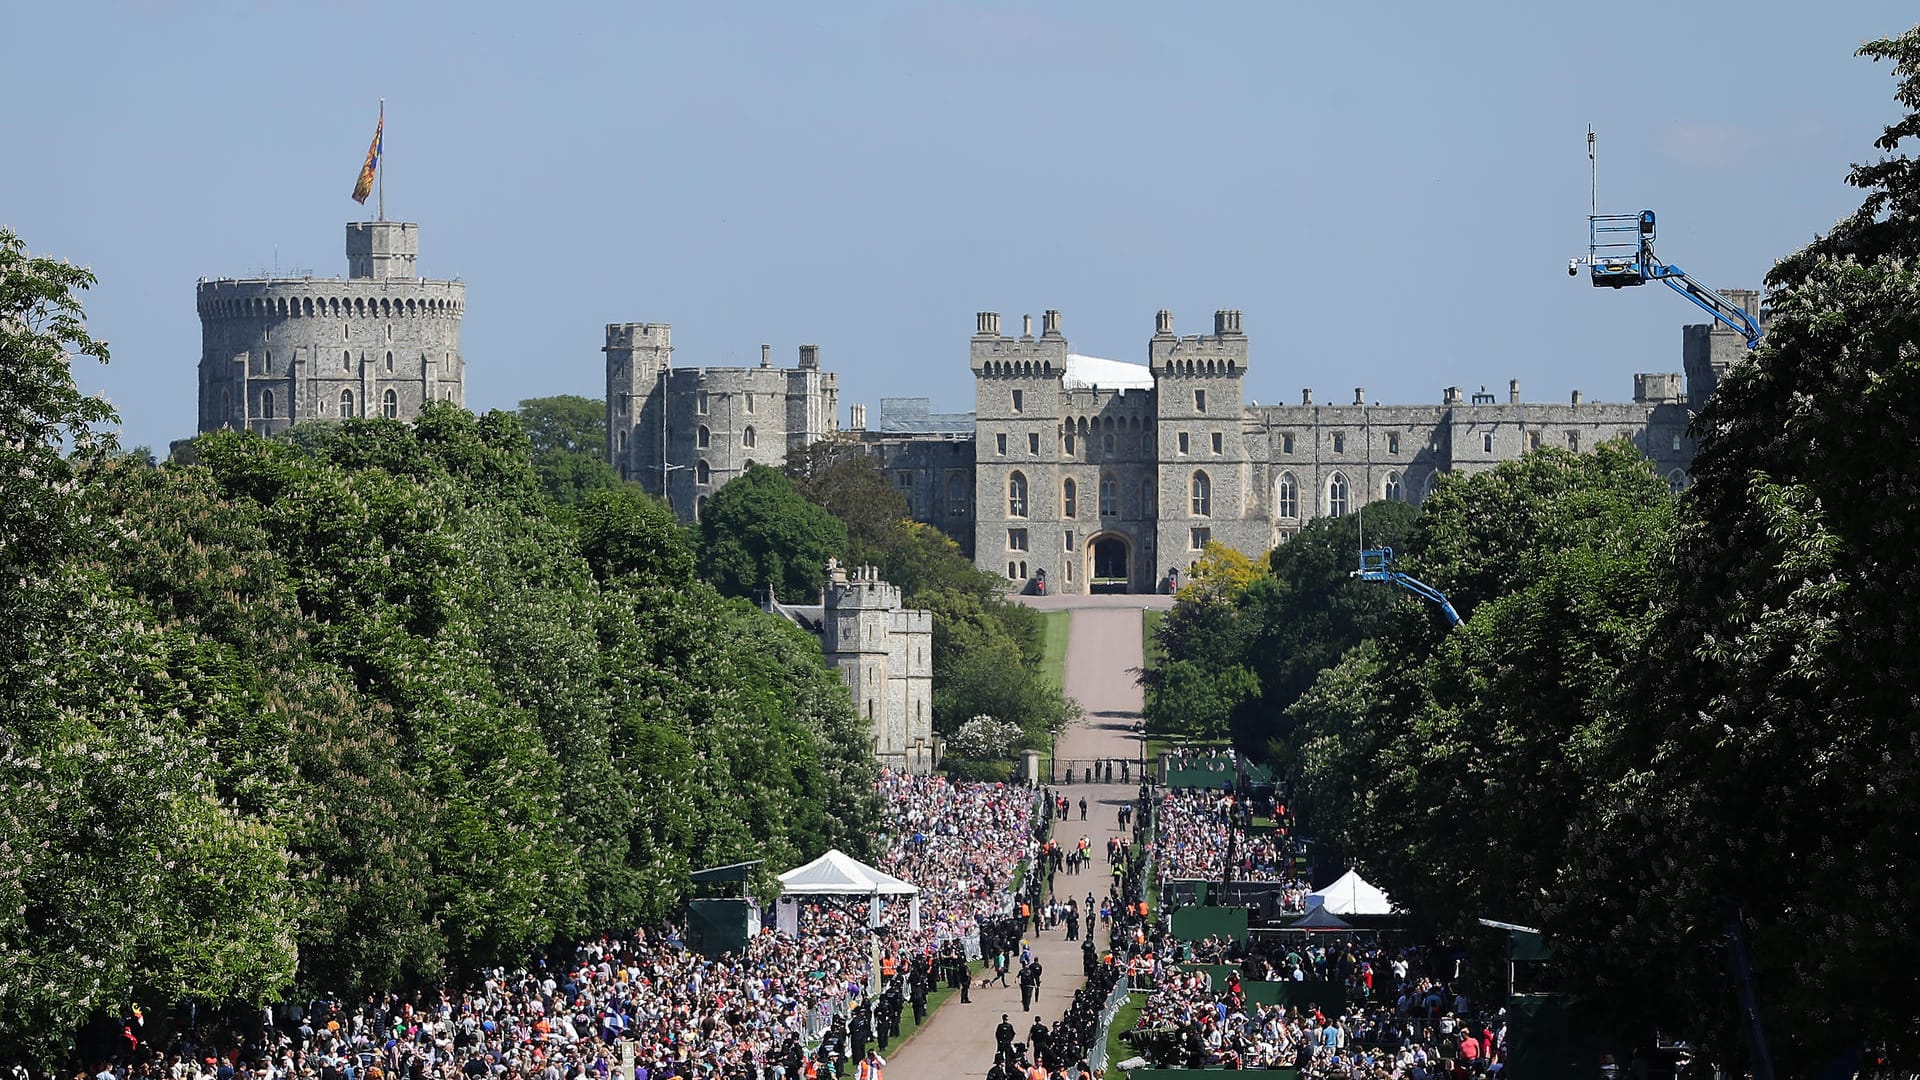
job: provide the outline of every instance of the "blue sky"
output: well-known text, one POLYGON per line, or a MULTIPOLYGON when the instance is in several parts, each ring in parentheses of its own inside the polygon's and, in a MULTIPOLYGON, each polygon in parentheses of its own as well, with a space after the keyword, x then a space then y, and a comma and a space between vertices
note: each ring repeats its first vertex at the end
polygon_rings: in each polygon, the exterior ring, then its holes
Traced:
POLYGON ((467 402, 478 410, 565 391, 599 397, 604 323, 672 322, 678 365, 756 363, 762 341, 787 365, 801 342, 818 343, 847 403, 922 394, 949 410, 973 406, 965 347, 976 310, 1001 310, 1004 328, 1054 307, 1075 350, 1140 362, 1159 307, 1183 334, 1208 330, 1215 308, 1242 309, 1253 352, 1248 397, 1277 403, 1312 385, 1319 400, 1438 401, 1443 387, 1522 383, 1526 400, 1625 399, 1635 370, 1679 370, 1680 330, 1694 310, 1666 290, 1602 292, 1566 276, 1566 259, 1585 250, 1587 124, 1600 131, 1602 211, 1659 210, 1662 254, 1716 287, 1756 286, 1770 265, 1859 202, 1842 177, 1896 113, 1886 67, 1851 57, 1861 41, 1901 31, 1916 18, 1911 4, 1170 4, 1162 3, 637 5, 351 3, 10 4, 0 16, 5 41, 0 218, 39 252, 90 265, 101 278, 87 305, 115 360, 78 373, 121 409, 128 446, 191 435, 199 337, 194 280, 279 269, 344 274, 343 223, 362 214, 348 197, 382 97, 387 98, 387 214, 421 223, 423 274, 467 281, 467 402))

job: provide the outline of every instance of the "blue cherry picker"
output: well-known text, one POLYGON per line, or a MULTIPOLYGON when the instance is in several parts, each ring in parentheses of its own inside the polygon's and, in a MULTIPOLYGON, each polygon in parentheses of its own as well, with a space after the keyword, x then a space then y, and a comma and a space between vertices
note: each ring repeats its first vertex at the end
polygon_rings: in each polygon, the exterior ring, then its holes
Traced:
POLYGON ((1597 214, 1597 169, 1594 132, 1590 126, 1587 136, 1592 192, 1589 221, 1590 244, 1588 257, 1569 259, 1568 274, 1577 277, 1580 265, 1587 265, 1592 286, 1616 289, 1643 285, 1651 280, 1665 284, 1717 320, 1743 336, 1750 351, 1758 346, 1763 335, 1757 317, 1712 289, 1694 280, 1681 267, 1660 262, 1654 252, 1656 217, 1652 209, 1644 209, 1635 214, 1597 214))

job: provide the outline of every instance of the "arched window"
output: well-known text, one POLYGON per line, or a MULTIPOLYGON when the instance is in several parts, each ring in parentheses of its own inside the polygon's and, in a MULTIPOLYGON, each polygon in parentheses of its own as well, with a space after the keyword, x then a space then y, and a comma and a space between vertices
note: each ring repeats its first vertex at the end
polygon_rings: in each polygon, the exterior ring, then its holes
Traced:
POLYGON ((1192 476, 1190 484, 1191 502, 1191 509, 1193 516, 1202 517, 1211 516, 1210 480, 1206 473, 1197 471, 1192 476))
POLYGON ((1010 517, 1023 518, 1028 515, 1028 490, 1027 481, 1023 473, 1016 471, 1011 474, 1008 481, 1008 513, 1010 517))
POLYGON ((1387 500, 1399 502, 1405 499, 1401 474, 1397 472, 1389 472, 1386 477, 1384 485, 1384 495, 1387 500))
POLYGON ((1154 480, 1150 477, 1142 479, 1139 488, 1139 516, 1143 518, 1153 518, 1157 513, 1157 491, 1154 480))
POLYGON ((1440 478, 1440 472, 1429 473, 1424 482, 1422 500, 1423 502, 1432 496, 1439 484, 1440 478))
POLYGON ((340 414, 342 418, 354 417, 354 395, 350 389, 342 389, 340 396, 340 414))
POLYGON ((1075 479, 1069 478, 1063 481, 1062 490, 1062 496, 1063 518, 1077 518, 1077 485, 1075 479))
POLYGON ((747 448, 753 448, 756 444, 756 435, 755 430, 752 426, 748 426, 743 430, 742 441, 743 446, 747 448))
POLYGON ((627 433, 625 429, 618 431, 616 436, 617 450, 617 454, 624 456, 627 444, 627 433))
MULTIPOLYGON (((393 353, 389 351, 386 352, 384 362, 385 370, 390 373, 395 370, 395 363, 393 353)), ((389 332, 391 331, 391 327, 389 327, 389 332)))
POLYGON ((1119 513, 1117 491, 1117 482, 1111 474, 1102 475, 1099 486, 1100 506, 1100 512, 1103 517, 1117 517, 1119 513))
POLYGON ((1494 448, 1493 445, 1494 440, 1493 433, 1483 433, 1482 442, 1484 453, 1492 453, 1494 448))
POLYGON ((1671 493, 1677 495, 1687 487, 1687 476, 1683 470, 1675 469, 1668 476, 1671 493))
POLYGON ((395 390, 388 389, 383 394, 382 403, 383 415, 388 419, 397 419, 397 395, 395 390))
POLYGON ((1277 484, 1275 501, 1276 517, 1296 520, 1299 516, 1299 502, 1297 481, 1291 473, 1283 473, 1277 484))
POLYGON ((706 460, 698 460, 695 466, 695 482, 700 485, 707 485, 710 481, 710 467, 706 460))
POLYGON ((696 499, 695 508, 695 512, 696 520, 703 516, 708 500, 707 496, 702 495, 696 499))
POLYGON ((696 435, 696 447, 699 449, 706 449, 710 448, 711 436, 710 430, 706 426, 702 425, 697 428, 696 435))
POLYGON ((1331 516, 1345 516, 1350 510, 1350 490, 1348 482, 1343 475, 1336 473, 1328 482, 1328 511, 1331 516))
POLYGON ((352 367, 351 354, 349 351, 343 351, 342 362, 343 366, 343 370, 350 371, 352 367))
POLYGON ((275 419, 275 403, 273 391, 269 389, 262 392, 262 417, 268 420, 275 419))
POLYGON ((1115 435, 1108 433, 1102 435, 1102 453, 1106 455, 1112 455, 1115 450, 1115 435))

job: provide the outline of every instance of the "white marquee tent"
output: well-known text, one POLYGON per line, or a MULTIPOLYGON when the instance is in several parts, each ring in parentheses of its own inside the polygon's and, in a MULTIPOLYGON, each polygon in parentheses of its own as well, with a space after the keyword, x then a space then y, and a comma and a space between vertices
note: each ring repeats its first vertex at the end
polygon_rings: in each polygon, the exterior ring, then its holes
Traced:
POLYGON ((1333 883, 1306 896, 1305 901, 1308 908, 1320 906, 1330 913, 1341 915, 1384 915, 1394 912, 1394 906, 1384 892, 1361 877, 1356 870, 1351 868, 1333 883))
POLYGON ((817 859, 778 876, 783 894, 777 909, 778 925, 783 932, 793 933, 797 927, 797 902, 792 898, 804 896, 858 896, 871 898, 870 925, 879 925, 879 906, 882 899, 901 896, 911 897, 910 926, 917 931, 920 920, 919 887, 867 865, 836 849, 831 849, 817 859))

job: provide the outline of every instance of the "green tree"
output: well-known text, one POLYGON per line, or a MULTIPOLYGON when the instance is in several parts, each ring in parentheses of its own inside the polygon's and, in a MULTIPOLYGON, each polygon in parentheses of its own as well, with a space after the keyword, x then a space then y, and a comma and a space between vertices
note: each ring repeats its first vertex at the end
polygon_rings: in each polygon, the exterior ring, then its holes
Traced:
POLYGON ((823 582, 827 559, 843 554, 847 546, 847 528, 832 515, 804 499, 779 471, 757 464, 720 488, 709 500, 699 519, 699 567, 702 578, 726 595, 751 599, 772 585, 783 598, 816 597, 823 582))
POLYGON ((586 497, 577 516, 581 550, 597 577, 603 581, 618 577, 632 577, 647 585, 671 585, 692 580, 695 557, 678 522, 666 504, 631 485, 617 490, 592 493, 586 497))
POLYGON ((577 505, 593 492, 616 490, 621 484, 620 477, 608 460, 606 402, 574 395, 561 395, 521 400, 517 413, 529 439, 533 467, 547 496, 562 505, 577 505))

